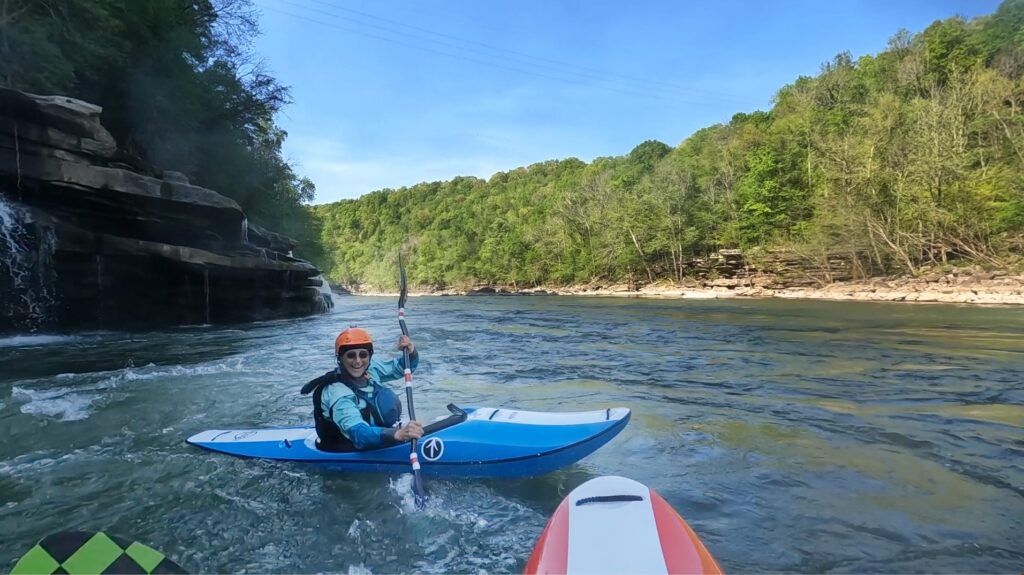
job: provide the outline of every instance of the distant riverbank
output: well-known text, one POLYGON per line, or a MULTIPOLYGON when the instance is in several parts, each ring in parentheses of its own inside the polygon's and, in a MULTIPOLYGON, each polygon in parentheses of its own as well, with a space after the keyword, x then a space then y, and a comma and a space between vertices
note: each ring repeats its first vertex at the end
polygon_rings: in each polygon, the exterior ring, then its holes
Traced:
MULTIPOLYGON (((468 289, 441 289, 416 291, 410 295, 558 295, 706 299, 747 298, 771 298, 903 302, 1003 305, 1024 305, 1024 275, 996 272, 978 272, 966 274, 954 272, 946 274, 937 273, 918 277, 882 278, 830 283, 817 286, 790 286, 776 287, 774 282, 755 277, 751 281, 739 280, 690 281, 684 284, 665 282, 636 286, 625 284, 598 284, 520 289, 498 286, 478 286, 468 289)), ((353 291, 353 295, 379 296, 397 293, 361 289, 353 291)))

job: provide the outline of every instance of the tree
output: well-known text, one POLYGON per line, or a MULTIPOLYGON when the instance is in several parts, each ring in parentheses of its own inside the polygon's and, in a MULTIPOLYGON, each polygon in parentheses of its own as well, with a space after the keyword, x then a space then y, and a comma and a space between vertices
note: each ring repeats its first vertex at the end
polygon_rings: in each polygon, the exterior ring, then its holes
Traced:
POLYGON ((312 200, 316 187, 296 174, 280 153, 286 134, 274 124, 274 115, 289 101, 288 90, 275 81, 250 53, 251 40, 257 31, 256 14, 249 0, 149 0, 142 2, 122 0, 0 0, 0 80, 5 85, 30 92, 65 94, 104 106, 102 121, 123 149, 142 158, 159 170, 183 171, 198 185, 208 187, 235 199, 255 222, 301 236, 302 247, 317 252, 309 212, 301 207, 312 200))

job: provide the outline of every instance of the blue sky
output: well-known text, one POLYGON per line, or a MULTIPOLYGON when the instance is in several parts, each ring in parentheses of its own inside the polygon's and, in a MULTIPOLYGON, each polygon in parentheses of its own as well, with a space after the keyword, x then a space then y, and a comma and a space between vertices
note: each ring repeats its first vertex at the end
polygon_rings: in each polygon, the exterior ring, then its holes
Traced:
POLYGON ((468 175, 482 177, 547 160, 575 157, 590 163, 595 157, 624 155, 642 141, 656 139, 674 147, 702 127, 728 121, 734 113, 768 109, 777 90, 802 75, 816 76, 821 64, 844 50, 856 57, 885 50, 889 38, 902 27, 917 34, 935 20, 960 15, 968 18, 995 12, 997 0, 870 0, 827 2, 823 0, 516 0, 256 0, 262 33, 253 47, 279 81, 291 87, 294 102, 277 119, 289 134, 284 154, 317 184, 317 204, 357 197, 369 192, 468 175))

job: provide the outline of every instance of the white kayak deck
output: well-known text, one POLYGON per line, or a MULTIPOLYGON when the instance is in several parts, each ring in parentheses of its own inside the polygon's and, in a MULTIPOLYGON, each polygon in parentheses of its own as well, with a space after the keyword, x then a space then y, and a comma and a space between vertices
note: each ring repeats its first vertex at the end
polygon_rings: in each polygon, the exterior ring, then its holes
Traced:
MULTIPOLYGON (((629 414, 629 408, 620 407, 601 410, 576 412, 541 412, 499 408, 484 407, 473 410, 468 416, 466 421, 484 421, 522 425, 557 426, 581 425, 621 419, 629 414)), ((290 427, 251 429, 217 429, 200 432, 187 439, 189 443, 197 444, 218 443, 250 443, 287 441, 292 442, 312 442, 316 440, 316 433, 314 427, 290 427)))

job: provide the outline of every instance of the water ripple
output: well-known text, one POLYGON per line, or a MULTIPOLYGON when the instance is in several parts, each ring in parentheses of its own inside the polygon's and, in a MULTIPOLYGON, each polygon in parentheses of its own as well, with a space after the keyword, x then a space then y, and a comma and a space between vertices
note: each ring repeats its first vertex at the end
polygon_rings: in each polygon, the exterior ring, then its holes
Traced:
POLYGON ((331 344, 339 329, 357 323, 375 333, 378 353, 392 356, 398 335, 394 298, 340 298, 332 315, 224 328, 204 326, 149 332, 36 335, 0 341, 0 528, 0 557, 14 558, 47 532, 65 528, 108 529, 144 539, 200 572, 499 573, 520 571, 548 516, 572 487, 604 473, 630 476, 657 489, 696 529, 727 572, 1017 572, 1024 559, 1019 543, 1024 515, 1024 311, 1015 309, 785 301, 423 297, 408 303, 409 327, 424 357, 414 380, 417 411, 424 420, 444 413, 447 402, 564 411, 625 405, 633 409, 633 421, 615 440, 574 466, 535 479, 428 482, 432 500, 426 511, 415 510, 409 476, 344 475, 291 464, 236 459, 191 448, 183 439, 205 428, 309 424, 311 402, 296 392, 302 383, 332 367, 331 344))

